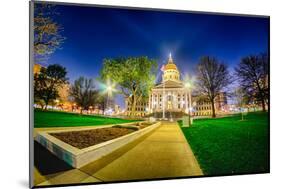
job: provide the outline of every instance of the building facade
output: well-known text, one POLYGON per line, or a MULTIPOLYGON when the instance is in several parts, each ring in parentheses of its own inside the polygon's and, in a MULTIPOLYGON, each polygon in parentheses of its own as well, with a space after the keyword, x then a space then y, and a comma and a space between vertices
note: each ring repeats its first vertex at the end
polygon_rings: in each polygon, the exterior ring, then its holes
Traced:
MULTIPOLYGON (((206 97, 202 96, 194 95, 192 99, 192 112, 194 116, 211 116, 212 114, 212 107, 211 103, 206 97)), ((227 99, 226 93, 221 91, 215 99, 215 109, 216 113, 223 114, 228 112, 227 99)))
POLYGON ((170 112, 188 112, 188 90, 185 88, 183 83, 180 78, 180 73, 177 67, 174 63, 172 58, 170 54, 168 61, 168 63, 162 67, 163 74, 162 75, 162 82, 151 89, 151 92, 149 96, 149 106, 148 108, 150 113, 161 112, 165 111, 170 112))
MULTIPOLYGON (((140 100, 140 101, 136 103, 136 106, 134 116, 137 116, 142 117, 147 115, 148 113, 148 101, 144 99, 140 100)), ((131 116, 132 114, 132 110, 131 105, 128 99, 125 99, 125 112, 124 114, 128 116, 131 116)))
MULTIPOLYGON (((167 64, 162 67, 163 74, 162 77, 162 82, 154 87, 153 87, 149 96, 149 100, 148 107, 149 113, 161 112, 165 111, 166 112, 181 112, 185 114, 189 114, 196 116, 208 116, 212 115, 212 106, 210 101, 205 97, 200 95, 190 94, 190 89, 186 87, 184 82, 191 83, 190 81, 182 81, 180 77, 180 72, 170 54, 167 64)), ((215 109, 217 113, 222 113, 226 109, 227 101, 226 94, 222 91, 215 100, 215 109)), ((182 113, 177 115, 183 115, 182 113)))

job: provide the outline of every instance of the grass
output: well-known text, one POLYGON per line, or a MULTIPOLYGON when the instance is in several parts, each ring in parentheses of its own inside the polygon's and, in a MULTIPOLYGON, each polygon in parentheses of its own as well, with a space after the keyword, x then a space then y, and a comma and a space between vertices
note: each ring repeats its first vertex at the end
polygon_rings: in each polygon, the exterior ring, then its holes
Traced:
MULTIPOLYGON (((193 125, 190 127, 181 127, 181 128, 193 151, 205 175, 223 175, 236 174, 259 173, 269 172, 269 130, 268 113, 258 112, 250 113, 245 116, 245 120, 241 122, 241 116, 237 115, 223 118, 207 119, 195 120, 193 125)), ((178 124, 182 125, 181 120, 178 124)))
POLYGON ((128 120, 117 118, 111 118, 99 116, 87 115, 83 115, 71 113, 54 111, 43 111, 35 108, 34 113, 34 128, 38 128, 57 127, 63 127, 84 126, 93 126, 98 125, 115 124, 126 123, 135 121, 137 120, 128 120))

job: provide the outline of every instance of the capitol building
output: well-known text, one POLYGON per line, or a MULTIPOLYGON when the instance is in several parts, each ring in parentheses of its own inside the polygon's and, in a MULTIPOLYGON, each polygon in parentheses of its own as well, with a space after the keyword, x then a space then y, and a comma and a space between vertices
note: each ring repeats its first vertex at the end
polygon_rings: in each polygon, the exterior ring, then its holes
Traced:
MULTIPOLYGON (((198 95, 193 94, 191 90, 190 86, 186 86, 185 82, 189 81, 182 81, 180 76, 180 72, 173 60, 171 54, 169 55, 168 61, 161 69, 163 73, 162 76, 162 81, 154 86, 151 90, 149 95, 149 99, 137 103, 136 108, 136 116, 144 116, 149 115, 161 118, 164 111, 164 116, 167 118, 173 114, 174 118, 176 115, 181 116, 185 114, 190 114, 194 116, 209 116, 212 114, 212 110, 211 103, 204 96, 198 95)), ((225 94, 221 93, 215 100, 215 104, 216 112, 222 111, 226 106, 227 102, 225 94)), ((130 116, 130 104, 126 100, 126 114, 130 116)))
POLYGON ((162 82, 159 84, 153 87, 149 96, 149 99, 148 108, 150 112, 151 113, 164 111, 169 112, 184 112, 188 113, 189 102, 188 95, 188 90, 184 85, 180 78, 180 73, 177 67, 174 63, 172 58, 170 54, 168 61, 168 63, 162 67, 163 74, 162 77, 162 82))

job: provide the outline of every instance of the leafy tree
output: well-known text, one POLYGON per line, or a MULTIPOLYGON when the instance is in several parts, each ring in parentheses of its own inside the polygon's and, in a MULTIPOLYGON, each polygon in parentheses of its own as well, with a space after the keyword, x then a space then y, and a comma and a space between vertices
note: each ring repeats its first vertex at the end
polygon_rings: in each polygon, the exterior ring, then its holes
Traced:
POLYGON ((79 77, 78 79, 73 82, 75 83, 71 86, 70 90, 70 94, 73 99, 77 105, 81 107, 81 114, 83 109, 89 109, 90 106, 94 106, 95 102, 97 101, 98 93, 98 92, 95 88, 94 84, 93 79, 88 79, 84 77, 79 77))
POLYGON ((137 102, 144 98, 147 98, 150 89, 153 85, 155 78, 156 71, 157 65, 156 61, 149 59, 146 57, 131 57, 127 58, 105 59, 103 63, 103 67, 101 71, 101 77, 103 81, 110 80, 118 84, 121 92, 128 100, 131 105, 132 115, 136 114, 135 113, 136 107, 137 102))
POLYGON ((39 60, 46 58, 47 56, 53 53, 56 49, 60 48, 65 39, 61 34, 63 30, 63 27, 56 22, 54 20, 54 16, 58 14, 55 10, 55 6, 53 5, 42 2, 38 3, 34 3, 34 41, 35 63, 39 60))
POLYGON ((266 107, 265 107, 268 102, 269 91, 268 84, 268 55, 265 53, 257 55, 252 55, 242 58, 239 64, 235 69, 236 75, 238 78, 241 87, 245 92, 251 100, 253 102, 257 102, 261 103, 263 111, 265 111, 266 107))
POLYGON ((54 65, 50 65, 46 68, 42 67, 39 73, 34 75, 34 97, 37 102, 43 101, 46 109, 50 101, 54 100, 59 97, 58 90, 65 84, 66 84, 68 79, 66 77, 67 72, 65 67, 61 67, 63 66, 56 64, 52 64, 54 65))
POLYGON ((230 76, 227 65, 222 63, 214 57, 206 56, 205 56, 200 59, 199 65, 198 63, 197 68, 197 90, 202 94, 207 97, 207 99, 211 102, 212 108, 212 117, 216 117, 215 108, 215 100, 223 89, 228 86, 231 82, 230 76))

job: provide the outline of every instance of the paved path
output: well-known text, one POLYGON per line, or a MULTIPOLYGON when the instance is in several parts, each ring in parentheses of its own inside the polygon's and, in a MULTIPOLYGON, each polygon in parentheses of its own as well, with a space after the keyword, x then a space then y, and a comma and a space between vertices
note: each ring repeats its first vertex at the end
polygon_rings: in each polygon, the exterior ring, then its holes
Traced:
POLYGON ((93 174, 94 177, 104 181, 128 180, 137 179, 161 178, 170 177, 191 176, 202 175, 202 172, 195 158, 191 149, 179 127, 176 122, 164 122, 162 126, 132 149, 100 170, 93 174))
POLYGON ((137 141, 129 147, 128 146, 110 155, 102 161, 91 163, 79 169, 75 169, 46 178, 46 181, 41 183, 41 185, 68 183, 91 182, 113 181, 142 179, 165 178, 188 176, 198 176, 203 174, 191 149, 179 127, 176 122, 163 122, 161 127, 156 130, 151 134, 143 139, 137 141))

